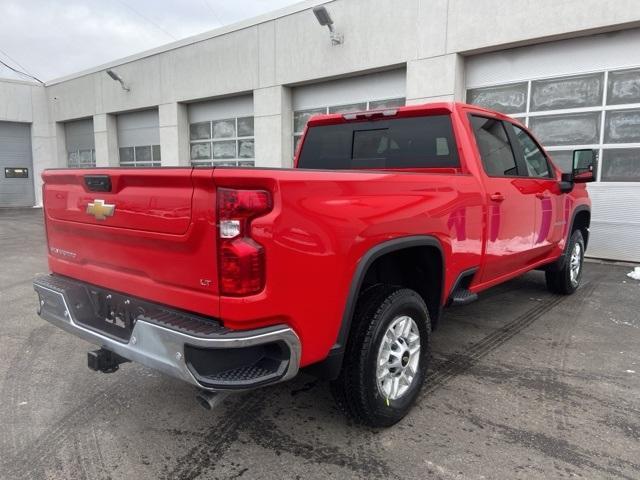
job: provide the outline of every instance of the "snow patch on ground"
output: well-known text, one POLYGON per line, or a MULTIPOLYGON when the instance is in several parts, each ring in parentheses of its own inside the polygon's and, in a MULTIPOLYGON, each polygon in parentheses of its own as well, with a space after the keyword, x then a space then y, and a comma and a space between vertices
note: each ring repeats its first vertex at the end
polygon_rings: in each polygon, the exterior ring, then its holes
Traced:
POLYGON ((640 328, 640 326, 634 324, 630 322, 622 320, 618 320, 612 317, 610 317, 610 321, 617 325, 622 325, 631 327, 636 328, 640 328))
POLYGON ((640 267, 635 267, 633 271, 628 273, 627 276, 633 279, 638 280, 640 281, 640 267))

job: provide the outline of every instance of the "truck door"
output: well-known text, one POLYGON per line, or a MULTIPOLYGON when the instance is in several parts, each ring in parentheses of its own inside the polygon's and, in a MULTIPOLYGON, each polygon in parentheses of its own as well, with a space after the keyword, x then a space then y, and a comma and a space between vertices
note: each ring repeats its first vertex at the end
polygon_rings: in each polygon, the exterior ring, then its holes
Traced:
POLYGON ((535 205, 535 220, 532 250, 532 261, 538 261, 552 254, 554 249, 562 239, 564 230, 563 211, 563 196, 559 189, 559 185, 556 174, 543 150, 532 136, 525 129, 506 121, 505 125, 511 138, 519 165, 519 170, 524 171, 526 178, 522 178, 526 186, 526 195, 533 196, 535 205))
POLYGON ((480 275, 480 282, 489 282, 507 276, 524 267, 531 261, 531 251, 533 243, 534 216, 536 207, 534 195, 530 195, 527 189, 531 187, 528 180, 522 178, 514 150, 506 127, 500 119, 476 115, 471 115, 470 119, 474 132, 478 151, 484 170, 483 181, 487 194, 486 243, 484 259, 480 275))

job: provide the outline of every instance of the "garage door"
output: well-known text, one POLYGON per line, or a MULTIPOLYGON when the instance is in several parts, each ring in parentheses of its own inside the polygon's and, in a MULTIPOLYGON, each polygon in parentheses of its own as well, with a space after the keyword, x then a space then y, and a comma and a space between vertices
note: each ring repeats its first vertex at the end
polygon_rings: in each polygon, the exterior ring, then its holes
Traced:
POLYGON ((593 201, 591 239, 588 254, 592 257, 640 262, 640 152, 640 50, 628 46, 640 44, 640 30, 634 29, 620 32, 555 42, 470 57, 466 63, 467 101, 508 113, 526 123, 547 148, 558 165, 568 172, 571 165, 572 150, 580 148, 596 149, 599 154, 598 181, 588 186, 593 201))
POLYGON ((93 118, 84 119, 64 123, 67 155, 67 166, 71 168, 92 168, 96 166, 95 153, 95 144, 93 124, 93 118))
POLYGON ((190 158, 193 166, 255 166, 253 97, 251 94, 223 99, 188 104, 188 112, 190 128, 190 158))
POLYGON ((157 167, 161 166, 161 155, 159 129, 159 115, 157 109, 121 114, 117 115, 117 128, 120 166, 127 167, 157 167))
POLYGON ((35 202, 32 159, 30 136, 30 124, 0 122, 0 207, 15 206, 33 206, 35 202))
POLYGON ((297 87, 293 90, 294 130, 294 150, 308 120, 312 115, 331 113, 341 113, 399 107, 405 105, 406 85, 406 71, 402 69, 394 70, 318 83, 297 87))

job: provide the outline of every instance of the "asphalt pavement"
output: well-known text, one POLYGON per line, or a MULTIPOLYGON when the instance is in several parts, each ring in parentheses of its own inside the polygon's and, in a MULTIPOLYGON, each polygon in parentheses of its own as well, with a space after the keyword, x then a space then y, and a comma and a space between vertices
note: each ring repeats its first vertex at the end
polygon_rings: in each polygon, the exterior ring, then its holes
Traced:
POLYGON ((36 315, 36 297, 31 284, 34 274, 47 272, 46 249, 41 209, 0 210, 0 479, 200 479, 229 478, 266 479, 322 478, 457 479, 579 478, 640 479, 640 282, 626 277, 631 267, 587 262, 583 285, 574 296, 564 297, 547 293, 542 272, 533 272, 481 294, 479 302, 448 310, 433 337, 433 357, 426 385, 415 408, 402 423, 383 431, 354 426, 336 410, 326 383, 304 375, 288 383, 246 393, 220 396, 213 412, 199 407, 193 387, 135 364, 125 364, 114 375, 91 372, 86 365, 86 351, 94 347, 46 323, 36 315))

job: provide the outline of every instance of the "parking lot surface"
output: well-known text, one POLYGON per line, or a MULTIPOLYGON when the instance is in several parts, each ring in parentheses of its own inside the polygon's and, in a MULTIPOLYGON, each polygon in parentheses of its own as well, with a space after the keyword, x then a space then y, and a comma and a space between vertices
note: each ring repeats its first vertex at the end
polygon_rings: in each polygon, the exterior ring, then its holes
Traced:
POLYGON ((373 430, 350 424, 336 409, 326 383, 304 375, 291 382, 243 394, 220 396, 217 408, 210 412, 197 405, 192 387, 135 364, 126 364, 115 374, 94 373, 86 368, 86 351, 94 347, 44 322, 35 314, 36 298, 30 283, 35 274, 47 272, 46 251, 41 210, 0 210, 0 429, 0 479, 77 479, 339 478, 460 479, 493 478, 640 478, 640 283, 625 276, 630 267, 587 262, 582 289, 568 298, 547 293, 542 272, 534 272, 481 294, 479 302, 448 310, 433 337, 433 357, 426 385, 414 410, 399 424, 387 430, 373 430))

